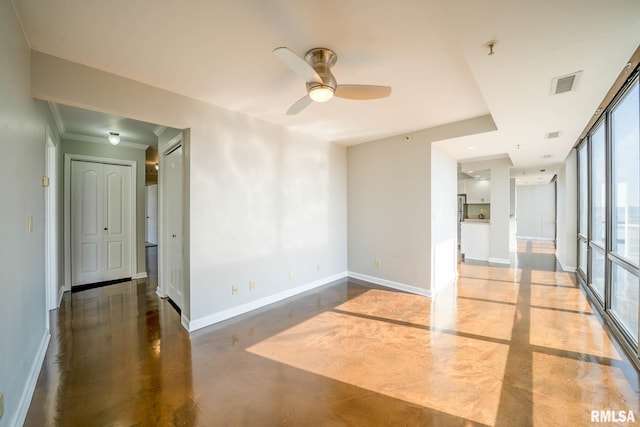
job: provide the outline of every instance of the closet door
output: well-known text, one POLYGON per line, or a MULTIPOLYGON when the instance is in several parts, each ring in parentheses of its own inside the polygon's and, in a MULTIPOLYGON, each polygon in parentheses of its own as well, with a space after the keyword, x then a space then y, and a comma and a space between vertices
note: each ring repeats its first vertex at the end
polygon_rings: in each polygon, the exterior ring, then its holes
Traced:
POLYGON ((72 285, 88 284, 131 277, 131 217, 132 213, 131 198, 131 168, 127 166, 80 161, 71 161, 71 205, 72 285))

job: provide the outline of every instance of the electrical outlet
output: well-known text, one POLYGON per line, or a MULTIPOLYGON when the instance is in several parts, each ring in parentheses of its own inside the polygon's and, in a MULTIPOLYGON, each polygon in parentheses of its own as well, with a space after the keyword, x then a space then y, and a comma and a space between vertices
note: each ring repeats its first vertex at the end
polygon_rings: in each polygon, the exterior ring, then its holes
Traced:
POLYGON ((319 272, 321 269, 321 264, 318 263, 317 266, 317 271, 319 272))
POLYGON ((381 265, 381 261, 379 259, 375 259, 375 264, 376 268, 380 268, 381 265))
POLYGON ((233 285, 232 288, 232 295, 236 295, 238 293, 238 289, 239 290, 237 285, 233 285))
POLYGON ((293 271, 289 271, 289 279, 293 279, 294 275, 294 272, 293 271))
POLYGON ((31 216, 28 217, 27 225, 28 231, 29 233, 33 232, 33 217, 31 216))
POLYGON ((255 281, 251 280, 249 283, 249 290, 254 290, 255 288, 255 281))

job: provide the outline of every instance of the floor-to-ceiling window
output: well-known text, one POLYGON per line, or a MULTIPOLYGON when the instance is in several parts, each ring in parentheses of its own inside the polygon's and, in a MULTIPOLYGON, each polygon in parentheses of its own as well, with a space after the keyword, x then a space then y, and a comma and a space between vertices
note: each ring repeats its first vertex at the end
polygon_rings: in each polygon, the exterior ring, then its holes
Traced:
POLYGON ((639 225, 639 201, 640 181, 639 177, 640 149, 639 139, 640 131, 640 100, 638 79, 613 107, 610 114, 611 139, 611 243, 610 247, 611 277, 611 310, 627 332, 631 333, 633 340, 638 341, 639 283, 638 275, 640 230, 639 225))
POLYGON ((590 241, 590 255, 591 253, 589 282, 599 298, 604 299, 605 285, 605 255, 606 232, 606 157, 605 134, 605 122, 603 121, 597 125, 595 129, 590 135, 590 139, 589 143, 591 159, 590 169, 590 195, 591 207, 590 212, 591 226, 589 235, 590 241))
POLYGON ((605 320, 620 337, 630 353, 636 356, 636 362, 640 365, 638 341, 640 304, 640 95, 637 71, 635 77, 630 79, 578 147, 578 187, 579 199, 578 232, 578 275, 590 291, 597 305, 601 307, 605 320))

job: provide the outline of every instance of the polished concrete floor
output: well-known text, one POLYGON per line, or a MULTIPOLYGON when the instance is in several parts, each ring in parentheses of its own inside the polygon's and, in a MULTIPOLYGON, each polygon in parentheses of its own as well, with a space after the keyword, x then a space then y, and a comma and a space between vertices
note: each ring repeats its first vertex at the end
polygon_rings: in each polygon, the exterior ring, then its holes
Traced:
POLYGON ((430 299, 349 280, 345 280, 242 317, 189 335, 181 328, 178 314, 166 301, 156 298, 154 277, 66 295, 61 307, 52 316, 52 339, 26 421, 26 426, 355 426, 502 425, 507 426, 590 425, 592 410, 634 411, 636 419, 640 419, 638 374, 605 330, 571 274, 558 271, 551 243, 521 241, 511 267, 467 263, 460 265, 457 285, 430 299))

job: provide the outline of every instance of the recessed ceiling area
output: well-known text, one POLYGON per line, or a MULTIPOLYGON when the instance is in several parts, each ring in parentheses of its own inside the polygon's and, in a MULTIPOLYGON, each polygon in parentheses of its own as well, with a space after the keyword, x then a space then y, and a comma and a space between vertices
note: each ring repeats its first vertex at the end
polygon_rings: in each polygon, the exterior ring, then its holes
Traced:
POLYGON ((126 147, 146 148, 146 162, 145 169, 148 176, 157 174, 156 165, 158 161, 158 136, 167 129, 165 126, 140 121, 55 103, 50 102, 49 106, 60 134, 61 138, 89 143, 97 143, 108 144, 108 135, 112 132, 118 133, 120 137, 119 146, 126 147))
MULTIPOLYGON (((232 110, 315 137, 348 146, 491 114, 498 130, 436 142, 441 149, 458 160, 507 154, 515 168, 529 171, 547 169, 562 163, 621 70, 640 43, 640 2, 633 0, 610 2, 587 0, 516 2, 505 0, 406 0, 401 3, 360 0, 330 3, 292 0, 241 0, 230 2, 130 2, 118 0, 108 2, 12 0, 32 50, 46 53, 232 110), (324 47, 333 50, 339 58, 332 70, 339 84, 387 85, 393 88, 390 97, 362 102, 339 98, 310 105, 298 115, 286 116, 287 109, 306 93, 305 83, 271 52, 282 45, 302 56, 311 48, 324 47), (559 80, 565 85, 556 94, 559 80)), ((66 125, 82 133, 102 132, 109 123, 88 113, 73 113, 84 118, 86 129, 66 125), (91 124, 92 118, 102 122, 100 126, 91 124)), ((119 122, 126 142, 127 123, 119 122)))
POLYGON ((62 137, 69 139, 89 138, 96 141, 102 139, 106 142, 109 132, 116 132, 120 134, 122 147, 132 144, 148 145, 157 149, 157 134, 164 128, 159 125, 111 115, 55 103, 49 103, 57 125, 62 137))

